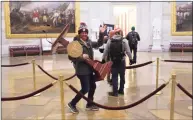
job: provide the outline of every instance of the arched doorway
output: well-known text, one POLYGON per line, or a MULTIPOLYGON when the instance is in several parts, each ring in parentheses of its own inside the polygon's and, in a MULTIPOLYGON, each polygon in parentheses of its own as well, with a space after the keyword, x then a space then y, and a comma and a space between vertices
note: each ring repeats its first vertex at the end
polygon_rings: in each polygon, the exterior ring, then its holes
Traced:
POLYGON ((136 24, 137 19, 136 18, 137 14, 136 16, 137 11, 136 8, 137 10, 136 4, 131 4, 131 3, 129 4, 113 4, 113 16, 115 20, 114 23, 115 21, 115 27, 118 27, 122 29, 123 30, 123 34, 124 36, 127 35, 127 34, 131 29, 132 26, 135 26, 136 27, 137 22, 136 24))

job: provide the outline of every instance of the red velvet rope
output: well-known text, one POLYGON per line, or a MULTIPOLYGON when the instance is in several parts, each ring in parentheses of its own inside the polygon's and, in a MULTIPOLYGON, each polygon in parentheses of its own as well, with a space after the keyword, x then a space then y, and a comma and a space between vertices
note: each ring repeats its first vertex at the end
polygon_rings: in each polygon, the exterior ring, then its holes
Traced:
POLYGON ((186 63, 193 63, 193 61, 188 61, 176 60, 162 60, 165 62, 173 62, 186 63))
POLYGON ((131 69, 140 67, 153 63, 153 61, 149 61, 141 64, 130 66, 126 66, 125 69, 131 69))
MULTIPOLYGON (((153 63, 153 61, 149 61, 147 62, 135 65, 130 66, 126 66, 125 69, 131 69, 140 67, 153 63)), ((101 63, 101 61, 95 60, 94 61, 101 63)))
MULTIPOLYGON (((37 65, 42 71, 50 77, 54 79, 54 80, 58 80, 59 79, 51 75, 46 71, 39 65, 37 65)), ((70 80, 71 79, 77 75, 75 74, 70 77, 64 79, 64 81, 70 80)))
POLYGON ((178 83, 177 82, 177 86, 188 96, 192 99, 193 99, 193 95, 192 95, 183 87, 178 83))
POLYGON ((50 84, 40 89, 28 94, 20 96, 12 97, 5 97, 1 98, 1 101, 11 101, 24 99, 28 98, 37 94, 44 91, 49 88, 53 86, 53 85, 51 82, 50 84))
POLYGON ((41 70, 46 74, 53 79, 57 80, 59 79, 51 75, 46 71, 39 65, 38 66, 37 64, 38 68, 40 68, 40 70, 41 70))
POLYGON ((113 107, 107 106, 102 105, 95 102, 94 102, 86 97, 71 85, 68 85, 73 91, 79 95, 85 100, 90 103, 104 109, 111 110, 121 110, 130 108, 135 106, 143 102, 154 95, 159 91, 163 89, 166 85, 167 84, 162 84, 161 86, 148 95, 141 99, 136 102, 129 105, 117 107, 113 107))
POLYGON ((64 79, 64 81, 66 81, 71 79, 75 77, 77 75, 75 74, 70 77, 64 79))
MULTIPOLYGON (((125 69, 131 69, 140 67, 153 63, 153 61, 148 61, 150 62, 147 62, 140 64, 132 66, 126 66, 125 69)), ((37 64, 38 68, 40 68, 40 70, 41 70, 50 77, 55 80, 57 80, 59 79, 55 77, 50 74, 46 71, 39 65, 38 66, 37 64)), ((72 76, 65 79, 63 80, 65 81, 69 80, 76 76, 76 74, 72 75, 72 76)), ((95 61, 99 62, 101 61, 96 60, 95 61)))
POLYGON ((9 65, 1 65, 1 67, 13 67, 25 65, 29 64, 31 63, 21 63, 21 64, 9 65))

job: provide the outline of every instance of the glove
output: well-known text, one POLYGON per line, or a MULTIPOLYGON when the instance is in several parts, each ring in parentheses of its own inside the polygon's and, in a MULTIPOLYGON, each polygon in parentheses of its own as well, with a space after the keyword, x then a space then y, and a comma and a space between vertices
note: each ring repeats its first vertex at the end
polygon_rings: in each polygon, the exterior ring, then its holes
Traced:
POLYGON ((101 63, 103 63, 101 64, 105 63, 105 61, 103 58, 101 63))
POLYGON ((130 60, 130 65, 134 64, 133 63, 133 60, 131 58, 130 60))

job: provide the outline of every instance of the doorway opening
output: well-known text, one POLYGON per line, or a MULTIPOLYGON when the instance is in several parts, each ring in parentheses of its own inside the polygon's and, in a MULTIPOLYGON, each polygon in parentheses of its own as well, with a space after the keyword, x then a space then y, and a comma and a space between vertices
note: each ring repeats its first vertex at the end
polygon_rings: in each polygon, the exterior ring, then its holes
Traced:
POLYGON ((136 4, 129 4, 127 5, 113 5, 113 16, 115 19, 115 28, 119 27, 120 28, 123 30, 123 34, 124 36, 128 34, 127 33, 131 31, 131 27, 134 26, 136 27, 136 4))

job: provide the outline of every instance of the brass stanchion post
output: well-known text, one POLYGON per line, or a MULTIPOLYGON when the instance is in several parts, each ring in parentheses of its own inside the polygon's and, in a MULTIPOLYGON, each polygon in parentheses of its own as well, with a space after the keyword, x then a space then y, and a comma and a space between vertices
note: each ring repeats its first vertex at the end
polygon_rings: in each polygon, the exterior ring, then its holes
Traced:
MULTIPOLYGON (((157 58, 156 61, 156 90, 158 88, 158 84, 159 74, 159 58, 157 58)), ((158 95, 162 94, 162 92, 160 91, 155 94, 158 95)))
POLYGON ((175 101, 174 103, 175 99, 175 90, 176 82, 175 84, 176 80, 176 74, 172 74, 172 78, 171 91, 171 95, 170 108, 170 120, 173 120, 174 118, 174 105, 175 101))
POLYGON ((184 44, 182 44, 182 57, 184 54, 184 44))
POLYGON ((61 114, 62 120, 66 119, 65 118, 65 114, 64 116, 65 113, 64 108, 64 91, 63 84, 64 76, 60 75, 59 77, 60 87, 60 91, 61 105, 61 114))
POLYGON ((35 67, 35 60, 32 60, 32 64, 33 72, 33 80, 34 86, 34 90, 36 90, 36 80, 35 67))
MULTIPOLYGON (((32 64, 33 72, 33 80, 34 86, 34 90, 36 90, 36 76, 35 69, 36 65, 35 64, 35 60, 32 60, 32 64)), ((39 93, 35 95, 33 96, 39 96, 41 94, 39 93)))

